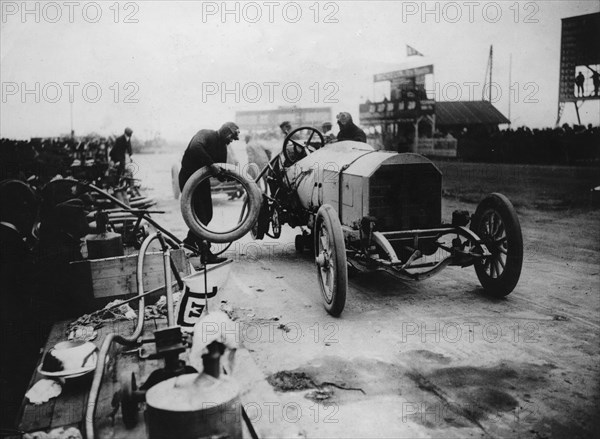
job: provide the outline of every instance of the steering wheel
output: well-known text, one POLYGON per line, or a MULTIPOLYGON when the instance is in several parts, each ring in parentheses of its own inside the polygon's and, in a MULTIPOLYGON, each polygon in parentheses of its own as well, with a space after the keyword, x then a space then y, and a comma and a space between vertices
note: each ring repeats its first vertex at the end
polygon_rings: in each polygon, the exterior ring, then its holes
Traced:
POLYGON ((325 143, 323 136, 320 131, 312 127, 304 126, 306 127, 300 127, 290 132, 285 138, 282 151, 287 163, 292 164, 318 149, 320 149, 325 143), (299 137, 306 138, 307 133, 310 133, 307 139, 304 143, 299 137), (301 136, 297 134, 301 132, 306 132, 301 136), (315 135, 317 136, 313 142, 315 135))

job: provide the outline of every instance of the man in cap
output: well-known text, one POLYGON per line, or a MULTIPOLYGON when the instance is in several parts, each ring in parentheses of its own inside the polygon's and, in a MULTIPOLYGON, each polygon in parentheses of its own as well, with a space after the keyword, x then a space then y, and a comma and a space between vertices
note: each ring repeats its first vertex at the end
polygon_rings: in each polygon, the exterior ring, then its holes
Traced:
POLYGON ((279 126, 285 138, 292 130, 292 126, 290 122, 288 121, 283 121, 279 126))
POLYGON ((342 112, 337 115, 337 122, 340 128, 340 130, 337 136, 337 141, 350 140, 366 143, 366 135, 363 130, 353 123, 352 116, 346 112, 342 112))
POLYGON ((322 124, 321 131, 322 131, 325 143, 329 143, 335 140, 335 135, 333 134, 332 127, 332 123, 327 121, 322 124))
MULTIPOLYGON (((220 175, 221 169, 214 163, 225 163, 227 159, 227 146, 234 140, 239 140, 239 128, 234 122, 226 122, 217 131, 205 129, 198 131, 191 140, 183 156, 179 176, 179 186, 182 191, 190 176, 201 168, 206 166, 210 167, 213 175, 220 175)), ((210 180, 206 179, 198 187, 193 198, 194 208, 201 223, 207 225, 211 221, 213 214, 210 180)), ((183 242, 188 246, 200 248, 206 244, 190 230, 183 242)), ((214 256, 209 249, 206 262, 212 264, 223 262, 227 259, 214 256)))
POLYGON ((120 178, 125 168, 126 154, 128 154, 131 161, 132 152, 131 141, 131 137, 133 132, 131 128, 127 127, 124 131, 124 134, 120 136, 116 139, 115 143, 109 154, 111 161, 117 164, 117 176, 120 178))

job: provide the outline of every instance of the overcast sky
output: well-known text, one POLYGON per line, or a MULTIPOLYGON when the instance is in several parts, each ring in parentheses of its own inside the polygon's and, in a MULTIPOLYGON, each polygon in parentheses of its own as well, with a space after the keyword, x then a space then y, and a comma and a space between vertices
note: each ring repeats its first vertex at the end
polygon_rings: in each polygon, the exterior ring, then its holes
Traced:
MULTIPOLYGON (((436 100, 480 100, 490 45, 494 47, 493 81, 498 83, 495 106, 508 117, 509 59, 512 53, 512 123, 534 127, 554 126, 557 111, 561 18, 600 11, 599 1, 475 2, 338 1, 334 2, 227 2, 225 12, 222 2, 32 2, 2 2, 1 43, 1 70, 2 92, 0 136, 22 138, 68 134, 70 127, 70 91, 73 96, 73 123, 77 135, 93 131, 103 134, 120 133, 127 124, 144 140, 158 134, 170 140, 186 141, 200 128, 217 128, 223 121, 235 119, 235 111, 269 109, 281 106, 332 106, 333 114, 344 109, 358 118, 358 105, 368 99, 382 99, 387 84, 372 84, 374 74, 428 62, 433 63, 436 100), (406 44, 412 46, 426 57, 406 57, 406 44)), ((582 109, 584 122, 599 123, 600 101, 587 102, 582 109)), ((565 110, 565 121, 576 122, 571 106, 565 110)))

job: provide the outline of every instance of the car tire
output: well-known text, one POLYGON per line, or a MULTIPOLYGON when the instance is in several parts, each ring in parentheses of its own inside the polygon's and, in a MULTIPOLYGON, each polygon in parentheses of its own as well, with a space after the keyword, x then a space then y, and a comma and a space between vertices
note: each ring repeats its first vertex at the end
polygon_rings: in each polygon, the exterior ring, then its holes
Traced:
POLYGON ((344 237, 340 221, 334 208, 327 204, 319 207, 314 227, 314 241, 315 259, 318 276, 318 281, 321 291, 325 308, 330 315, 337 317, 341 314, 345 306, 348 282, 347 262, 344 237))
POLYGON ((477 261, 474 265, 477 276, 484 289, 495 297, 505 297, 513 291, 519 280, 522 268, 523 258, 523 240, 519 219, 513 206, 506 196, 498 193, 491 193, 478 206, 472 219, 470 228, 475 232, 490 251, 491 256, 477 261))
POLYGON ((195 191, 201 183, 212 176, 212 174, 209 167, 204 167, 195 172, 188 180, 185 185, 181 194, 180 204, 183 218, 188 227, 198 236, 210 242, 219 243, 225 243, 232 242, 242 237, 251 230, 258 218, 261 206, 262 196, 257 184, 252 181, 245 178, 239 173, 234 165, 218 163, 218 166, 222 168, 224 175, 239 182, 247 193, 248 212, 238 225, 234 229, 224 232, 214 232, 206 228, 200 221, 196 213, 192 203, 193 197, 195 191))

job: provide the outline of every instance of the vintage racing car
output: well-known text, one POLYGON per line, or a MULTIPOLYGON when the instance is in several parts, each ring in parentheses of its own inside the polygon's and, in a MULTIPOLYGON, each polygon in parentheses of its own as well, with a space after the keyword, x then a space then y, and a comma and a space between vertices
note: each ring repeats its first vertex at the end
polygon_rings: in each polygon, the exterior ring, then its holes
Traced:
POLYGON ((383 270, 402 279, 420 280, 432 276, 448 265, 473 266, 484 289, 496 296, 505 296, 512 292, 520 277, 523 255, 523 245, 520 224, 514 208, 505 196, 495 193, 483 199, 472 216, 462 211, 453 212, 451 224, 443 224, 441 216, 442 175, 433 162, 418 154, 378 151, 364 143, 345 141, 325 145, 321 133, 313 128, 303 127, 290 133, 285 140, 281 153, 272 160, 258 178, 266 177, 262 206, 252 234, 260 240, 266 233, 278 238, 282 224, 304 227, 304 233, 296 237, 296 248, 301 251, 306 245, 313 247, 319 282, 327 312, 337 316, 342 312, 346 299, 348 267, 359 270, 383 270))
MULTIPOLYGON (((522 267, 523 245, 520 223, 512 203, 502 194, 492 193, 481 201, 472 215, 465 211, 454 211, 449 225, 442 222, 442 174, 432 161, 418 154, 375 150, 366 143, 343 141, 326 145, 320 131, 310 127, 302 127, 293 131, 285 138, 281 153, 275 156, 256 178, 255 183, 263 189, 258 208, 256 189, 236 173, 230 175, 242 184, 248 193, 242 234, 251 229, 254 239, 261 239, 266 235, 278 239, 283 224, 302 228, 303 232, 296 237, 296 248, 300 251, 307 247, 313 248, 319 283, 326 310, 332 315, 339 316, 345 307, 348 282, 348 269, 361 271, 382 270, 402 279, 417 280, 428 278, 448 266, 474 267, 482 287, 494 296, 501 297, 510 294, 518 283, 522 267)), ((212 241, 225 242, 235 236, 209 236, 183 201, 182 209, 187 225, 212 241)), ((198 176, 186 189, 189 195, 199 180, 198 176)))

